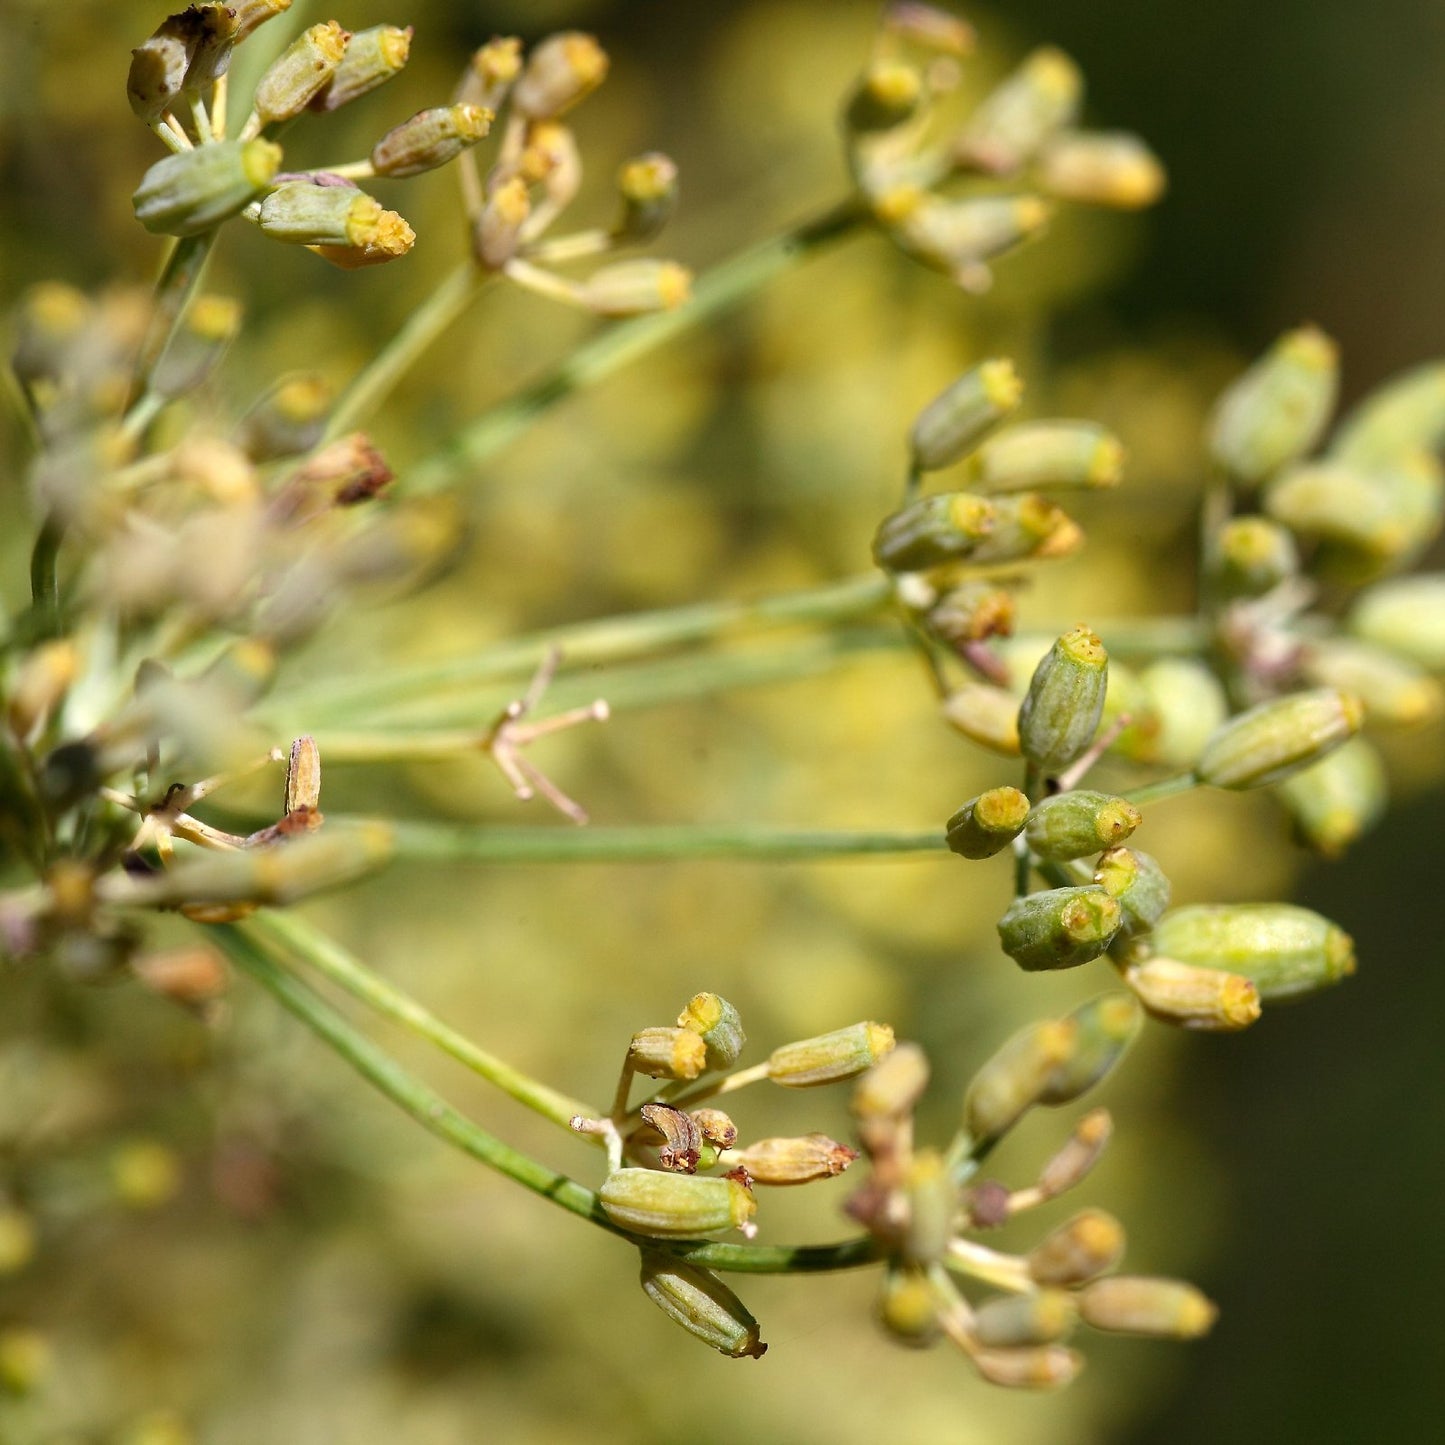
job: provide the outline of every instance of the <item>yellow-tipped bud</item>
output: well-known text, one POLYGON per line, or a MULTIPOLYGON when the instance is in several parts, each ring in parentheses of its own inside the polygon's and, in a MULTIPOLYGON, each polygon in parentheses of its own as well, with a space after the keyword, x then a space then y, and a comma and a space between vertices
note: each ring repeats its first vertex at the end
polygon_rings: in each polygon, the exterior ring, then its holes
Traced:
POLYGON ((990 1383, 1007 1388, 1054 1389, 1070 1384, 1083 1367, 1083 1357, 1076 1351, 1060 1344, 1012 1349, 977 1348, 970 1353, 971 1361, 982 1377, 990 1383))
POLYGON ((1080 626, 1060 637, 1036 668, 1019 712, 1019 737, 1024 756, 1045 774, 1057 772, 1084 753, 1094 738, 1103 710, 1108 680, 1108 656, 1098 636, 1090 628, 1080 626))
POLYGON ((995 526, 996 509, 988 500, 969 493, 944 493, 921 497, 885 519, 875 535, 872 549, 875 563, 891 572, 921 570, 971 556, 980 546, 995 526))
POLYGON ((337 21, 328 21, 309 27, 272 63, 258 83, 252 105, 263 126, 290 119, 300 114, 327 85, 340 65, 351 36, 337 21))
POLYGON ((372 167, 378 175, 396 178, 409 177, 444 166, 488 134, 494 117, 491 111, 467 103, 422 110, 386 133, 374 146, 370 158, 372 167))
POLYGON ((862 1022, 834 1032, 784 1045, 773 1051, 768 1063, 768 1077, 775 1083, 788 1087, 813 1087, 853 1078, 867 1070, 891 1052, 896 1045, 892 1027, 871 1022, 862 1022))
POLYGON ((1081 1212, 1047 1235, 1026 1258, 1029 1274, 1038 1284, 1065 1286, 1079 1284, 1112 1269, 1123 1255, 1125 1240, 1123 1228, 1114 1217, 1101 1210, 1090 1209, 1081 1212))
POLYGON ((675 309, 690 299, 692 274, 687 268, 673 261, 642 258, 619 262, 599 268, 584 283, 581 293, 584 304, 600 316, 621 317, 675 309))
POLYGON ((1125 799, 1090 790, 1074 789, 1043 800, 1034 806, 1027 819, 1024 832, 1030 848, 1043 858, 1061 860, 1080 858, 1123 843, 1143 821, 1143 813, 1125 799))
POLYGON ((1445 438, 1445 363, 1435 362, 1410 370, 1367 395, 1345 418, 1331 447, 1330 456, 1348 465, 1367 469, 1389 464, 1400 456, 1413 451, 1438 451, 1445 438))
POLYGON ((851 1104, 852 1111, 858 1119, 895 1119, 908 1115, 923 1094, 929 1080, 929 1066, 923 1050, 915 1043, 903 1042, 862 1075, 855 1086, 851 1104))
POLYGON ((1124 453, 1121 442, 1106 429, 1093 423, 1069 421, 1044 421, 1011 426, 984 442, 971 462, 971 476, 978 489, 986 493, 1058 488, 1110 488, 1121 481, 1124 453))
POLYGON ((600 1205, 611 1222, 634 1233, 661 1238, 683 1238, 707 1235, 749 1225, 757 1208, 752 1192, 736 1179, 718 1176, 692 1175, 637 1168, 623 1168, 610 1174, 599 1190, 600 1205))
POLYGON ((1172 1279, 1129 1276, 1117 1276, 1092 1282, 1080 1292, 1078 1302, 1082 1318, 1093 1327, 1114 1332, 1181 1340, 1197 1338, 1209 1332, 1218 1314, 1217 1308, 1200 1290, 1185 1282, 1172 1279))
POLYGON ((218 365, 242 324, 241 304, 232 298, 218 295, 203 295, 196 298, 172 333, 152 372, 151 387, 157 394, 173 399, 187 394, 203 385, 218 365))
POLYGON ((1350 614, 1348 624, 1352 633, 1364 640, 1392 650, 1432 671, 1445 671, 1445 574, 1436 572, 1382 583, 1371 588, 1361 596, 1350 614))
POLYGON ((238 429, 238 440, 243 450, 254 462, 265 462, 309 451, 320 439, 335 396, 330 384, 317 374, 301 373, 283 379, 267 392, 243 418, 238 429))
POLYGON ((1053 47, 1042 47, 1031 53, 1014 73, 1008 77, 977 107, 954 151, 959 162, 996 174, 1012 173, 1032 158, 1046 139, 1076 119, 1082 96, 1082 76, 1076 64, 1065 53, 1053 47))
POLYGON ((496 112, 500 109, 509 89, 522 69, 521 40, 516 37, 495 37, 474 52, 454 97, 457 102, 474 104, 496 112))
POLYGON ((879 60, 872 63, 859 79, 844 107, 844 125, 849 132, 864 134, 892 129, 910 119, 916 112, 924 93, 923 77, 913 66, 894 60, 879 60))
POLYGON ((966 858, 980 859, 992 856, 1006 848, 1023 829, 1030 812, 1027 797, 1017 788, 1003 787, 989 790, 968 802, 950 817, 946 826, 948 848, 966 858))
POLYGON ((521 231, 532 210, 526 182, 520 177, 514 176, 498 185, 491 191, 473 228, 473 249, 478 261, 488 269, 499 270, 514 256, 520 241, 521 231))
POLYGON ((365 29, 352 35, 339 64, 309 103, 311 109, 323 112, 333 111, 380 87, 401 72, 408 61, 413 28, 382 24, 365 29))
POLYGON ((1436 719, 1445 707, 1445 688, 1416 664, 1392 652, 1372 644, 1332 638, 1308 647, 1301 668, 1308 681, 1357 696, 1364 705, 1367 721, 1403 728, 1418 726, 1436 719))
POLYGON ((1044 1198, 1054 1198, 1075 1187, 1089 1174, 1102 1156, 1112 1136, 1112 1119, 1107 1109, 1090 1110, 1078 1123, 1071 1136, 1048 1162, 1039 1174, 1038 1187, 1044 1198))
POLYGON ((68 691, 77 674, 80 657, 75 644, 66 638, 41 644, 24 657, 9 685, 6 706, 9 725, 18 738, 29 740, 44 727, 68 691))
POLYGON ((877 1306, 879 1323, 897 1342, 916 1348, 923 1348, 933 1344, 942 1336, 938 1319, 938 1300, 925 1270, 911 1265, 890 1263, 885 1272, 877 1306))
POLYGON ((572 108, 602 83, 609 69, 608 56, 593 36, 578 32, 563 32, 548 37, 529 53, 523 71, 511 90, 511 104, 519 115, 534 120, 553 119, 572 108))
POLYGON ((1050 193, 1065 200, 1126 210, 1143 209, 1156 203, 1165 191, 1167 178, 1163 165, 1141 138, 1128 132, 1065 132, 1046 142, 1038 159, 1040 184, 1050 193))
POLYGON ((973 1337, 984 1347, 1008 1349, 1053 1343, 1069 1338, 1077 1322, 1079 1312, 1072 1295, 1066 1290, 1047 1288, 1017 1295, 996 1297, 983 1303, 975 1313, 973 1337))
POLYGON ((1235 1032, 1257 1021, 1261 1010, 1260 993, 1253 981, 1241 975, 1216 968, 1200 967, 1165 957, 1153 957, 1128 969, 1123 978, 1150 1014, 1160 1020, 1193 1030, 1212 1032, 1235 1032))
POLYGON ((717 1069, 730 1067, 742 1053, 746 1040, 738 1010, 731 1003, 714 993, 699 993, 692 998, 677 1019, 678 1026, 698 1034, 707 1047, 707 1067, 717 1069))
POLYGON ((1089 885, 1048 890, 1016 898, 996 925, 1002 948, 1026 971, 1052 970, 1075 967, 1101 956, 1120 929, 1123 915, 1119 904, 1100 886, 1089 885))
POLYGON ((938 470, 960 459, 1019 405, 1024 388, 1010 360, 999 359, 984 362, 961 376, 922 410, 912 428, 910 438, 913 463, 920 470, 938 470))
POLYGON ((987 684, 966 684, 951 693, 942 706, 943 716, 955 729, 974 742, 1004 756, 1017 757, 1022 753, 1018 725, 1018 699, 1005 689, 987 684))
POLYGON ((1077 1043, 1077 1025, 1071 1021, 1048 1021, 1031 1024, 1008 1041, 973 1077, 964 1099, 963 1130, 975 1144, 996 1140, 1013 1127, 1026 1111, 1042 1100, 1057 1069, 1068 1061, 1077 1043))
POLYGON ((695 1079, 704 1071, 707 1061, 707 1046, 699 1035, 690 1029, 677 1027, 654 1027, 635 1032, 629 1045, 628 1060, 634 1070, 648 1077, 687 1080, 695 1079))
POLYGON ((1196 764, 1196 774, 1203 783, 1227 789, 1246 789, 1274 784, 1327 755, 1360 730, 1365 712, 1359 698, 1332 688, 1321 688, 1267 701, 1231 719, 1212 736, 1196 764))
POLYGON ((1371 742, 1357 736, 1317 763, 1288 778, 1278 786, 1277 796, 1291 816, 1298 841, 1328 857, 1336 857, 1381 819, 1388 803, 1388 780, 1383 761, 1371 742))
POLYGON ((137 218, 149 232, 185 237, 207 231, 240 210, 268 186, 280 167, 281 148, 260 138, 249 141, 222 141, 171 154, 151 165, 131 199, 137 218))
POLYGON ((652 152, 630 159, 618 171, 617 184, 622 203, 622 212, 612 231, 613 238, 621 242, 636 243, 650 240, 663 229, 676 207, 678 194, 678 168, 671 158, 659 152, 652 152))

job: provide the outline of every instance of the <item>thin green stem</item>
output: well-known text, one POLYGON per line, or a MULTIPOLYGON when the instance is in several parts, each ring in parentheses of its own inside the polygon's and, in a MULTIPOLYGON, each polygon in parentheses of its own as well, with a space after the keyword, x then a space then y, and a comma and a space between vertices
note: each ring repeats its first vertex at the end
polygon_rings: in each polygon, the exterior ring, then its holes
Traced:
POLYGON ((534 382, 493 407, 461 429, 432 454, 408 470, 407 490, 430 493, 450 485, 461 472, 474 468, 507 445, 556 404, 730 307, 797 263, 857 229, 867 215, 852 197, 817 215, 720 263, 698 279, 689 302, 674 310, 648 314, 607 326, 534 382))
POLYGON ((177 240, 166 259, 155 289, 155 308, 141 356, 123 424, 128 432, 134 429, 134 417, 143 407, 151 416, 158 408, 150 390, 150 382, 155 367, 198 287, 213 249, 218 230, 214 228, 203 233, 177 240))
POLYGON ((31 608, 34 636, 44 638, 56 636, 60 630, 60 602, 58 576, 58 556, 66 529, 64 520, 52 512, 45 517, 37 533, 30 560, 31 608))
POLYGON ((284 948, 368 1006, 436 1046, 528 1108, 568 1131, 572 1116, 594 1117, 596 1111, 589 1105, 563 1095, 509 1065, 455 1031, 397 988, 380 978, 345 949, 304 919, 288 911, 264 910, 242 925, 243 932, 284 948))
POLYGON ((1192 773, 1182 773, 1125 792, 1120 795, 1127 801, 1140 806, 1189 791, 1200 786, 1199 779, 1192 773))

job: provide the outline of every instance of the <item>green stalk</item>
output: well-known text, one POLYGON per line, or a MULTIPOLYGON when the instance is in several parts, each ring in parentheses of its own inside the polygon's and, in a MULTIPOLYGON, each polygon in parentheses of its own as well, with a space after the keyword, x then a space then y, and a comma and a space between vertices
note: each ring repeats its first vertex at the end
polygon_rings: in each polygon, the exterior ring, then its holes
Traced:
POLYGON ((1186 772, 1123 792, 1120 796, 1137 806, 1141 806, 1189 791, 1200 786, 1200 782, 1192 772, 1186 772))
POLYGON ((165 402, 150 392, 150 381, 154 368, 199 285, 216 240, 218 227, 197 235, 177 239, 168 254, 155 288, 155 307, 132 388, 131 401, 122 420, 123 430, 131 437, 139 434, 165 402))
POLYGON ((65 522, 53 511, 45 517, 37 533, 30 560, 32 638, 56 637, 60 630, 60 602, 58 578, 58 556, 65 532, 65 522))

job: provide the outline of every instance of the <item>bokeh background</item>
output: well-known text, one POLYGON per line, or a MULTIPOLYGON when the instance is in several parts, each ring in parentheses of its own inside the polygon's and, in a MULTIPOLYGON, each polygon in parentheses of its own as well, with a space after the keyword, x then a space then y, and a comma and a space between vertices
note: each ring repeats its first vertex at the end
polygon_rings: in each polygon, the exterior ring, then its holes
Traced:
MULTIPOLYGON (((0 1441, 149 1444, 494 1440, 865 1442, 1332 1441, 1423 1437, 1445 1406, 1437 1324, 1445 1277, 1435 1199, 1445 1177, 1437 847, 1439 730, 1391 747, 1401 801, 1385 827, 1342 864, 1302 857, 1267 801, 1180 799, 1151 814, 1148 838, 1184 901, 1296 894, 1356 934, 1362 970, 1346 987, 1232 1039, 1183 1039, 1152 1028, 1108 1092, 1118 1144, 1085 1192, 1130 1226, 1132 1267, 1195 1277, 1224 1309, 1214 1337, 1192 1348, 1101 1340, 1071 1392, 1027 1399, 983 1387, 960 1358, 893 1350, 870 1327, 872 1277, 755 1281, 743 1290, 773 1349, 762 1363, 721 1361, 670 1327, 636 1289, 631 1254, 425 1137, 245 986, 208 1027, 139 992, 7 976, 0 1020, 0 1179, 23 1191, 36 1236, 0 1276, 0 1325, 38 1330, 51 1360, 28 1397, 0 1394, 0 1441)), ((447 654, 512 632, 615 611, 805 584, 857 571, 898 483, 908 419, 963 364, 1002 351, 1021 362, 1032 413, 1098 417, 1130 445, 1128 491, 1089 505, 1090 547, 1029 594, 1031 625, 1185 607, 1201 419, 1218 386, 1284 327, 1313 319, 1342 342, 1347 398, 1441 348, 1445 12, 1424 0, 1182 3, 1017 0, 969 10, 985 41, 966 83, 979 89, 1037 42, 1062 44, 1088 76, 1090 121, 1140 130, 1170 166, 1170 195, 1145 217, 1065 216, 980 299, 961 296, 872 237, 847 244, 555 413, 465 485, 465 555, 426 593, 336 625, 317 644, 328 667, 447 654)), ((946 1137, 967 1075, 1015 1025, 1104 987, 1103 976, 1026 979, 995 954, 1007 870, 946 860, 889 864, 401 869, 314 909, 317 917, 446 1018, 569 1092, 605 1100, 626 1038, 707 986, 738 1002, 758 1050, 863 1016, 885 1018, 927 1046, 937 1072, 929 1122, 946 1137)), ((352 29, 385 20, 417 26, 412 65, 392 88, 294 138, 298 162, 352 158, 392 121, 447 94, 469 50, 494 32, 585 25, 613 52, 612 79, 576 116, 591 183, 578 208, 604 220, 614 164, 642 148, 666 148, 682 165, 685 204, 664 248, 699 269, 841 193, 835 105, 866 52, 875 6, 855 0, 722 0, 707 7, 615 0, 386 5, 354 0, 333 12, 352 29)), ((910 663, 889 653, 831 675, 637 713, 556 741, 543 760, 602 822, 716 820, 925 827, 1007 772, 942 730, 910 663)), ((45 276, 94 287, 151 275, 160 247, 133 224, 127 197, 157 149, 123 99, 127 53, 161 17, 157 5, 0 0, 0 285, 7 300, 45 276)), ((453 184, 444 173, 387 193, 421 237, 406 264, 345 277, 246 233, 227 239, 210 281, 246 300, 251 325, 218 381, 216 405, 241 406, 277 373, 303 363, 344 382, 462 251, 453 184)), ((397 469, 568 349, 591 324, 533 297, 495 293, 462 320, 372 426, 397 469)), ((327 808, 534 822, 480 764, 327 774, 327 808)), ((378 1027, 400 1056, 508 1137, 587 1179, 594 1157, 378 1027)), ((771 1238, 834 1238, 847 1180, 764 1201, 771 1238)), ((753 1133, 845 1129, 841 1099, 747 1099, 737 1115, 753 1133)), ((1019 1131, 997 1169, 1022 1182, 1067 1125, 1051 1115, 1019 1131)), ((3 478, 5 588, 23 586, 23 486, 3 478)))

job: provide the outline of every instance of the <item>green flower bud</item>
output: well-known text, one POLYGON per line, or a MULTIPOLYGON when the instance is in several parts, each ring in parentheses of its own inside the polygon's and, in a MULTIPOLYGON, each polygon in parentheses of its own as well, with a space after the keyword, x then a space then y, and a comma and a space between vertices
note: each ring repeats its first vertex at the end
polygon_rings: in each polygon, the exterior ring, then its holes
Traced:
POLYGON ((1020 790, 1009 786, 989 790, 968 802, 950 817, 946 826, 948 848, 966 858, 981 859, 992 856, 1007 847, 1022 829, 1029 814, 1028 800, 1020 790))
POLYGON ((377 175, 395 178, 404 178, 430 171, 448 163, 487 135, 493 119, 493 113, 475 106, 463 104, 422 110, 388 131, 373 147, 369 160, 377 175))
POLYGON ((1081 756, 1092 742, 1102 714, 1108 679, 1108 657, 1099 637, 1087 627, 1078 627, 1055 642, 1035 671, 1019 713, 1019 734, 1023 756, 1046 775, 1056 773, 1081 756))
POLYGON ((971 581, 951 588, 929 606, 924 618, 925 625, 935 637, 956 650, 968 643, 981 641, 994 636, 1009 636, 1013 630, 1016 610, 1013 593, 986 581, 971 581))
POLYGON ((399 74, 408 61, 413 28, 382 24, 365 29, 352 35, 339 64, 309 103, 310 110, 331 112, 378 88, 399 74))
POLYGON ((1371 468, 1386 464, 1405 453, 1420 450, 1437 452, 1445 442, 1445 363, 1435 362, 1411 370, 1367 395, 1344 419, 1330 448, 1330 457, 1350 466, 1371 468))
POLYGON ((264 394, 242 420, 238 429, 239 444, 252 461, 265 462, 310 451, 320 441, 334 398, 331 386, 317 374, 301 373, 284 379, 264 394))
POLYGON ((1082 1211, 1046 1236, 1027 1257, 1028 1273, 1038 1284, 1064 1286, 1080 1284, 1112 1269, 1123 1255, 1125 1244, 1124 1231, 1116 1219, 1102 1210, 1090 1209, 1082 1211))
POLYGON ((613 239, 630 244, 649 241, 663 229, 675 210, 678 196, 678 168, 671 158, 659 152, 651 152, 627 161, 618 172, 617 184, 622 203, 622 212, 612 231, 613 239))
POLYGON ((986 684, 966 684, 950 694, 942 705, 943 716, 954 728, 972 741, 1004 756, 1018 757, 1021 750, 1018 723, 1018 698, 1004 689, 986 684))
POLYGON ((963 1111, 963 1129, 975 1146, 1000 1138, 1049 1091, 1055 1072, 1069 1062, 1077 1042, 1077 1022, 1053 1019, 1029 1025, 1014 1036, 993 1055, 974 1076, 967 1089, 963 1111))
POLYGON ((925 407, 914 424, 909 437, 913 464, 920 472, 945 468, 962 457, 1020 404, 1023 387, 1011 362, 1004 360, 990 360, 967 372, 925 407))
POLYGON ((1102 1156, 1112 1135, 1112 1118, 1107 1110, 1100 1108, 1091 1111, 1079 1120, 1071 1136, 1040 1172, 1037 1188, 1045 1198, 1054 1198, 1078 1185, 1092 1170, 1102 1156))
POLYGON ((628 1061, 635 1071, 649 1077, 679 1080, 696 1079, 706 1068, 707 1048, 701 1037, 689 1028, 654 1027, 641 1030, 633 1035, 629 1046, 628 1061))
POLYGON ((270 184, 281 164, 281 147, 259 138, 248 142, 226 141, 200 146, 164 157, 149 168, 132 198, 136 217, 148 232, 188 237, 207 231, 243 208, 270 184))
POLYGON ((1328 857, 1336 857, 1381 819, 1388 803, 1388 783, 1383 761, 1375 748, 1363 737, 1355 737, 1317 763, 1288 778, 1278 787, 1277 796, 1291 816, 1298 841, 1328 857))
POLYGON ((593 36, 578 32, 563 32, 549 36, 529 53, 524 70, 512 89, 511 102, 516 114, 531 120, 547 120, 559 116, 577 104, 602 83, 608 71, 610 60, 593 36))
POLYGON ((1013 1348, 1054 1343, 1068 1338, 1075 1328, 1079 1312, 1072 1296, 1066 1290, 1048 1288, 1017 1295, 996 1297, 981 1304, 975 1314, 973 1334, 979 1344, 989 1348, 1013 1348))
POLYGON ((929 1079, 929 1067, 923 1050, 916 1044, 905 1042, 894 1049, 862 1075, 855 1086, 851 1103, 852 1113, 861 1120, 894 1119, 908 1116, 922 1095, 929 1079))
POLYGON ((1047 140, 1039 156, 1037 173, 1042 188, 1054 196, 1073 202, 1134 211, 1151 206, 1163 195, 1168 179, 1161 161, 1139 136, 1126 132, 1066 131, 1047 140))
POLYGON ((1122 477, 1123 449, 1118 439, 1105 428, 1094 423, 1071 421, 1042 421, 1011 426, 984 442, 970 462, 970 478, 979 491, 989 493, 1058 488, 1106 488, 1116 486, 1122 477))
POLYGON ((942 1336, 937 1316, 938 1300, 925 1270, 915 1266, 890 1262, 885 1271, 878 1303, 879 1323, 897 1342, 917 1348, 928 1347, 942 1336))
POLYGON ((888 130, 904 123, 915 114, 923 94, 923 78, 913 66, 894 60, 877 60, 862 74, 846 103, 843 117, 846 130, 852 135, 888 130))
POLYGON ((1252 980, 1264 1002, 1308 994, 1353 974, 1356 964, 1352 938, 1337 926, 1313 911, 1286 902, 1225 905, 1192 905, 1167 913, 1156 927, 1153 942, 1162 955, 1199 966, 1227 970, 1252 980))
POLYGON ((1120 929, 1122 918, 1120 906, 1101 886, 1082 886, 1049 890, 1016 898, 996 925, 1003 949, 1026 971, 1054 970, 1078 966, 1100 956, 1120 929))
POLYGON ((941 1154, 933 1149, 919 1149, 908 1162, 903 1191, 907 1199, 906 1222, 900 1246, 901 1257, 912 1263, 926 1265, 939 1263, 946 1254, 958 1208, 957 1190, 941 1154))
POLYGON ((1310 451, 1322 434, 1335 401, 1338 383, 1337 349, 1334 342, 1317 328, 1307 327, 1284 334, 1269 351, 1225 391, 1216 404, 1210 423, 1209 445, 1213 460, 1241 481, 1254 484, 1310 451))
POLYGON ((769 1059, 768 1076, 773 1082, 786 1087, 811 1087, 853 1078, 870 1068, 894 1049, 895 1037, 891 1027, 870 1022, 862 1022, 834 1032, 784 1045, 774 1050, 769 1059))
POLYGON ((1218 1315, 1217 1307, 1194 1286, 1174 1279, 1124 1276, 1117 1276, 1092 1282, 1079 1293, 1078 1306, 1084 1320, 1093 1327, 1114 1332, 1175 1339, 1193 1339, 1208 1333, 1218 1315))
POLYGON ((513 176, 492 189, 473 228, 473 249, 477 260, 488 269, 499 270, 514 256, 520 241, 522 227, 529 217, 531 208, 527 183, 519 176, 513 176))
POLYGON ((1033 157, 1045 140, 1077 119, 1082 96, 1082 76, 1076 64, 1060 50, 1044 46, 1032 52, 1015 72, 994 89, 975 111, 955 148, 957 161, 996 174, 1012 173, 1033 157))
MULTIPOLYGON (((1116 751, 1134 760, 1179 769, 1192 768, 1213 734, 1223 725, 1229 716, 1228 703, 1223 687, 1212 670, 1198 660, 1166 658, 1153 663, 1138 674, 1133 698, 1125 703, 1132 720, 1117 740, 1116 751)), ((1116 679, 1111 678, 1109 702, 1113 699, 1116 679)))
POLYGON ((1358 696, 1365 709, 1366 721, 1402 727, 1417 726, 1437 718, 1445 704, 1445 689, 1414 663, 1373 644, 1333 638, 1310 646, 1304 657, 1301 670, 1309 681, 1358 696))
POLYGON ((768 1347, 760 1340, 760 1326, 735 1293, 716 1275, 665 1254, 643 1250, 641 1258, 641 1284, 645 1293, 667 1316, 710 1347, 730 1358, 761 1357, 768 1347))
POLYGON ((985 499, 969 493, 947 493, 922 497, 883 521, 873 542, 873 557, 879 566, 891 572, 919 570, 969 555, 994 527, 995 507, 985 499))
POLYGON ((1034 195, 982 196, 959 200, 944 200, 928 192, 912 197, 911 203, 895 207, 896 220, 885 223, 897 241, 926 264, 946 273, 969 290, 981 291, 987 287, 990 275, 981 264, 1012 249, 1041 230, 1053 214, 1049 205, 1034 195))
POLYGON ((1075 1025, 1074 1043, 1068 1055, 1053 1071, 1037 1102, 1049 1106, 1060 1106, 1074 1101, 1096 1085, 1114 1068, 1139 1032, 1142 1022, 1142 1012, 1134 996, 1126 992, 1114 991, 1097 996, 1074 1009, 1064 1021, 1075 1025))
POLYGON ((339 67, 351 37, 335 20, 309 27, 268 67, 257 86, 253 101, 253 107, 263 126, 290 119, 300 114, 327 85, 339 67))
POLYGON ((1171 890, 1169 880, 1156 860, 1149 853, 1117 846, 1103 853, 1097 863, 1093 880, 1119 903, 1122 917, 1121 935, 1129 937, 1151 930, 1168 907, 1171 890))
POLYGON ((1163 1021, 1194 1030, 1214 1032, 1234 1032, 1249 1026, 1258 1019, 1261 1009, 1259 990, 1249 978, 1220 969, 1199 967, 1170 958, 1156 957, 1127 969, 1125 980, 1151 1015, 1163 1021))
POLYGON ((727 1162, 743 1167, 755 1184, 777 1186, 801 1184, 839 1175, 858 1157, 857 1151, 821 1133, 813 1133, 805 1136, 770 1138, 755 1141, 731 1154, 727 1162))
POLYGON ((1269 700, 1234 717, 1213 734, 1194 769, 1201 782, 1221 788, 1246 789, 1273 784, 1327 755, 1360 730, 1364 709, 1358 698, 1329 687, 1269 700))
POLYGON ((1445 671, 1445 573, 1428 573, 1378 584, 1367 591, 1358 599, 1347 620, 1350 631, 1362 639, 1401 654, 1431 671, 1445 671))
POLYGON ((258 218, 260 229, 274 240, 305 245, 357 245, 374 230, 384 211, 379 201, 350 185, 323 185, 305 181, 294 181, 281 184, 262 201, 258 218))
POLYGON ((240 328, 242 315, 240 303, 229 297, 202 295, 195 300, 171 335, 152 373, 151 389, 158 394, 173 400, 202 386, 219 363, 240 328))
POLYGON ((704 1236, 733 1228, 746 1229, 757 1209, 752 1192, 737 1180, 724 1176, 689 1175, 642 1168, 622 1168, 609 1175, 598 1192, 601 1206, 608 1219, 620 1228, 650 1237, 681 1238, 704 1236))
POLYGON ((581 294, 584 305, 600 316, 623 317, 676 309, 691 298, 692 271, 676 262, 651 258, 639 258, 606 265, 593 272, 583 285, 581 294))
POLYGON ((1099 792, 1084 790, 1071 790, 1043 800, 1034 806, 1028 816, 1024 831, 1028 844, 1034 852, 1047 859, 1068 860, 1084 857, 1123 842, 1143 821, 1143 813, 1127 800, 1099 792))
POLYGON ((1292 533, 1285 527, 1265 517, 1246 516, 1230 519, 1214 537, 1209 548, 1210 583, 1215 593, 1224 599, 1260 597, 1299 572, 1299 555, 1292 533))
POLYGON ((1084 544, 1084 531, 1063 509, 1036 493, 992 497, 993 525, 988 535, 969 555, 969 561, 977 565, 997 566, 1027 560, 1056 560, 1073 554, 1084 544))
POLYGON ((1083 1355, 1059 1344, 1013 1349, 975 1348, 970 1355, 971 1362, 987 1382, 1006 1388, 1045 1389, 1061 1388, 1071 1383, 1083 1366, 1083 1355))
POLYGON ((738 1010, 730 1003, 716 994, 707 992, 694 995, 677 1019, 678 1027, 690 1030, 701 1037, 707 1049, 707 1068, 712 1069, 727 1069, 740 1056, 746 1040, 738 1010))

